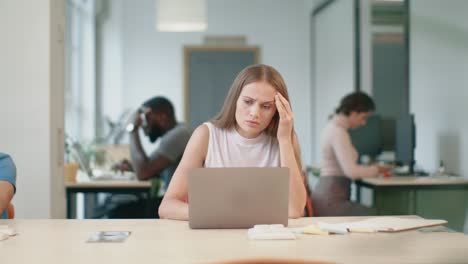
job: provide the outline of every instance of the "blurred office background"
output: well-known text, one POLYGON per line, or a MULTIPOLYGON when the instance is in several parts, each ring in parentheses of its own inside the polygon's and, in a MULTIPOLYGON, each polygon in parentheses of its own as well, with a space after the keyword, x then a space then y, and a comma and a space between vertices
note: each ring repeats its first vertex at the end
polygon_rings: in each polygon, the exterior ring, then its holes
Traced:
MULTIPOLYGON (((206 30, 199 32, 163 32, 157 30, 157 0, 126 1, 120 0, 70 0, 18 1, 0 0, 0 27, 2 32, 0 70, 2 84, 0 100, 2 135, 0 139, 1 151, 12 154, 18 166, 18 191, 14 200, 19 218, 65 218, 64 181, 63 176, 65 132, 81 142, 126 143, 125 135, 116 139, 111 126, 123 121, 146 99, 155 95, 164 95, 174 103, 178 120, 187 122, 196 118, 190 107, 189 73, 201 68, 190 67, 189 51, 202 47, 255 48, 258 62, 274 66, 284 77, 288 86, 295 115, 295 126, 301 145, 304 164, 308 167, 318 166, 320 132, 342 96, 357 89, 370 93, 376 101, 378 112, 371 135, 380 134, 374 138, 375 146, 367 146, 372 156, 394 157, 396 143, 395 132, 397 118, 413 113, 416 130, 414 159, 418 168, 430 173, 436 171, 443 159, 446 170, 461 177, 468 177, 468 123, 465 117, 468 94, 468 30, 468 1, 416 0, 401 1, 347 0, 322 1, 318 0, 206 0, 206 30)), ((229 79, 229 75, 212 81, 217 84, 229 79)), ((150 152, 154 146, 145 141, 144 147, 150 152)), ((201 64, 206 71, 215 70, 207 64, 201 64)))

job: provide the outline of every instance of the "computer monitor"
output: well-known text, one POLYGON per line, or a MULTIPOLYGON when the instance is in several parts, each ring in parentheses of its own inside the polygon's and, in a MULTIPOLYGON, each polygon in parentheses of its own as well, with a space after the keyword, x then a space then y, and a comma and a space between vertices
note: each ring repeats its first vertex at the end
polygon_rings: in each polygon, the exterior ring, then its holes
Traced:
POLYGON ((396 162, 405 165, 409 165, 409 173, 411 174, 414 172, 413 167, 415 162, 414 157, 414 150, 416 146, 416 129, 414 121, 414 115, 410 114, 400 116, 397 120, 396 125, 396 141, 395 156, 396 162))
POLYGON ((350 130, 351 140, 354 146, 357 150, 360 156, 367 155, 373 158, 377 156, 381 153, 383 149, 382 125, 381 116, 374 114, 368 118, 366 125, 356 129, 350 130))
POLYGON ((381 119, 382 137, 382 151, 389 151, 394 152, 395 150, 395 144, 396 118, 387 116, 383 117, 383 115, 381 119))

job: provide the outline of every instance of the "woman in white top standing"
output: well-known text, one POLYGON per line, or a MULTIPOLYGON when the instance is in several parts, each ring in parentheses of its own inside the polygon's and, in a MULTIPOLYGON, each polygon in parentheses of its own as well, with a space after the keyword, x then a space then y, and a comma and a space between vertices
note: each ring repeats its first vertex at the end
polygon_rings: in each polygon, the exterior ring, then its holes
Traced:
POLYGON ((376 165, 366 166, 358 164, 358 153, 352 144, 348 130, 357 128, 365 125, 368 118, 375 110, 375 105, 372 99, 366 94, 362 92, 354 92, 345 96, 341 101, 333 116, 323 131, 321 141, 321 168, 319 181, 312 194, 315 216, 339 216, 362 215, 371 215, 375 213, 372 209, 350 201, 350 190, 351 180, 377 176, 386 168, 381 168, 376 165))
POLYGON ((182 158, 175 172, 159 209, 159 214, 161 218, 188 220, 189 214, 187 201, 188 191, 188 173, 192 168, 212 167, 288 167, 290 171, 289 196, 289 218, 297 218, 302 216, 306 202, 306 191, 301 174, 301 161, 298 140, 293 128, 293 114, 290 106, 288 92, 283 78, 273 67, 259 64, 247 67, 240 72, 234 81, 229 91, 222 109, 214 119, 199 126, 193 133, 188 143, 182 158))

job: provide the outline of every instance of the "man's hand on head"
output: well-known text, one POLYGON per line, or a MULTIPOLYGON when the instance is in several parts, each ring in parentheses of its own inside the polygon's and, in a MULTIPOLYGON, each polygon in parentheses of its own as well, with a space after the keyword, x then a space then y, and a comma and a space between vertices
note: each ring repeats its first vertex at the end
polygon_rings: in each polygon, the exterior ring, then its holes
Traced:
POLYGON ((139 109, 138 111, 135 112, 133 116, 133 122, 132 122, 135 127, 137 128, 141 127, 143 121, 141 117, 141 113, 139 109))
POLYGON ((145 126, 146 116, 151 112, 151 108, 146 107, 142 106, 143 107, 140 107, 134 115, 134 120, 133 124, 138 128, 142 126, 145 126))

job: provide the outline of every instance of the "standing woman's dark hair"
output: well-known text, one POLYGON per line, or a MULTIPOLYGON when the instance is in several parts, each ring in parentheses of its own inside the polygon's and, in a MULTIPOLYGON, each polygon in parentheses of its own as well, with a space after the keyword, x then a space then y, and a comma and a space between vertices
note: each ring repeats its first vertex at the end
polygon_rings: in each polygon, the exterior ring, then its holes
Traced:
POLYGON ((342 98, 338 107, 335 111, 336 114, 343 114, 349 116, 353 112, 374 112, 376 108, 374 102, 370 96, 363 92, 358 91, 349 94, 342 98))

